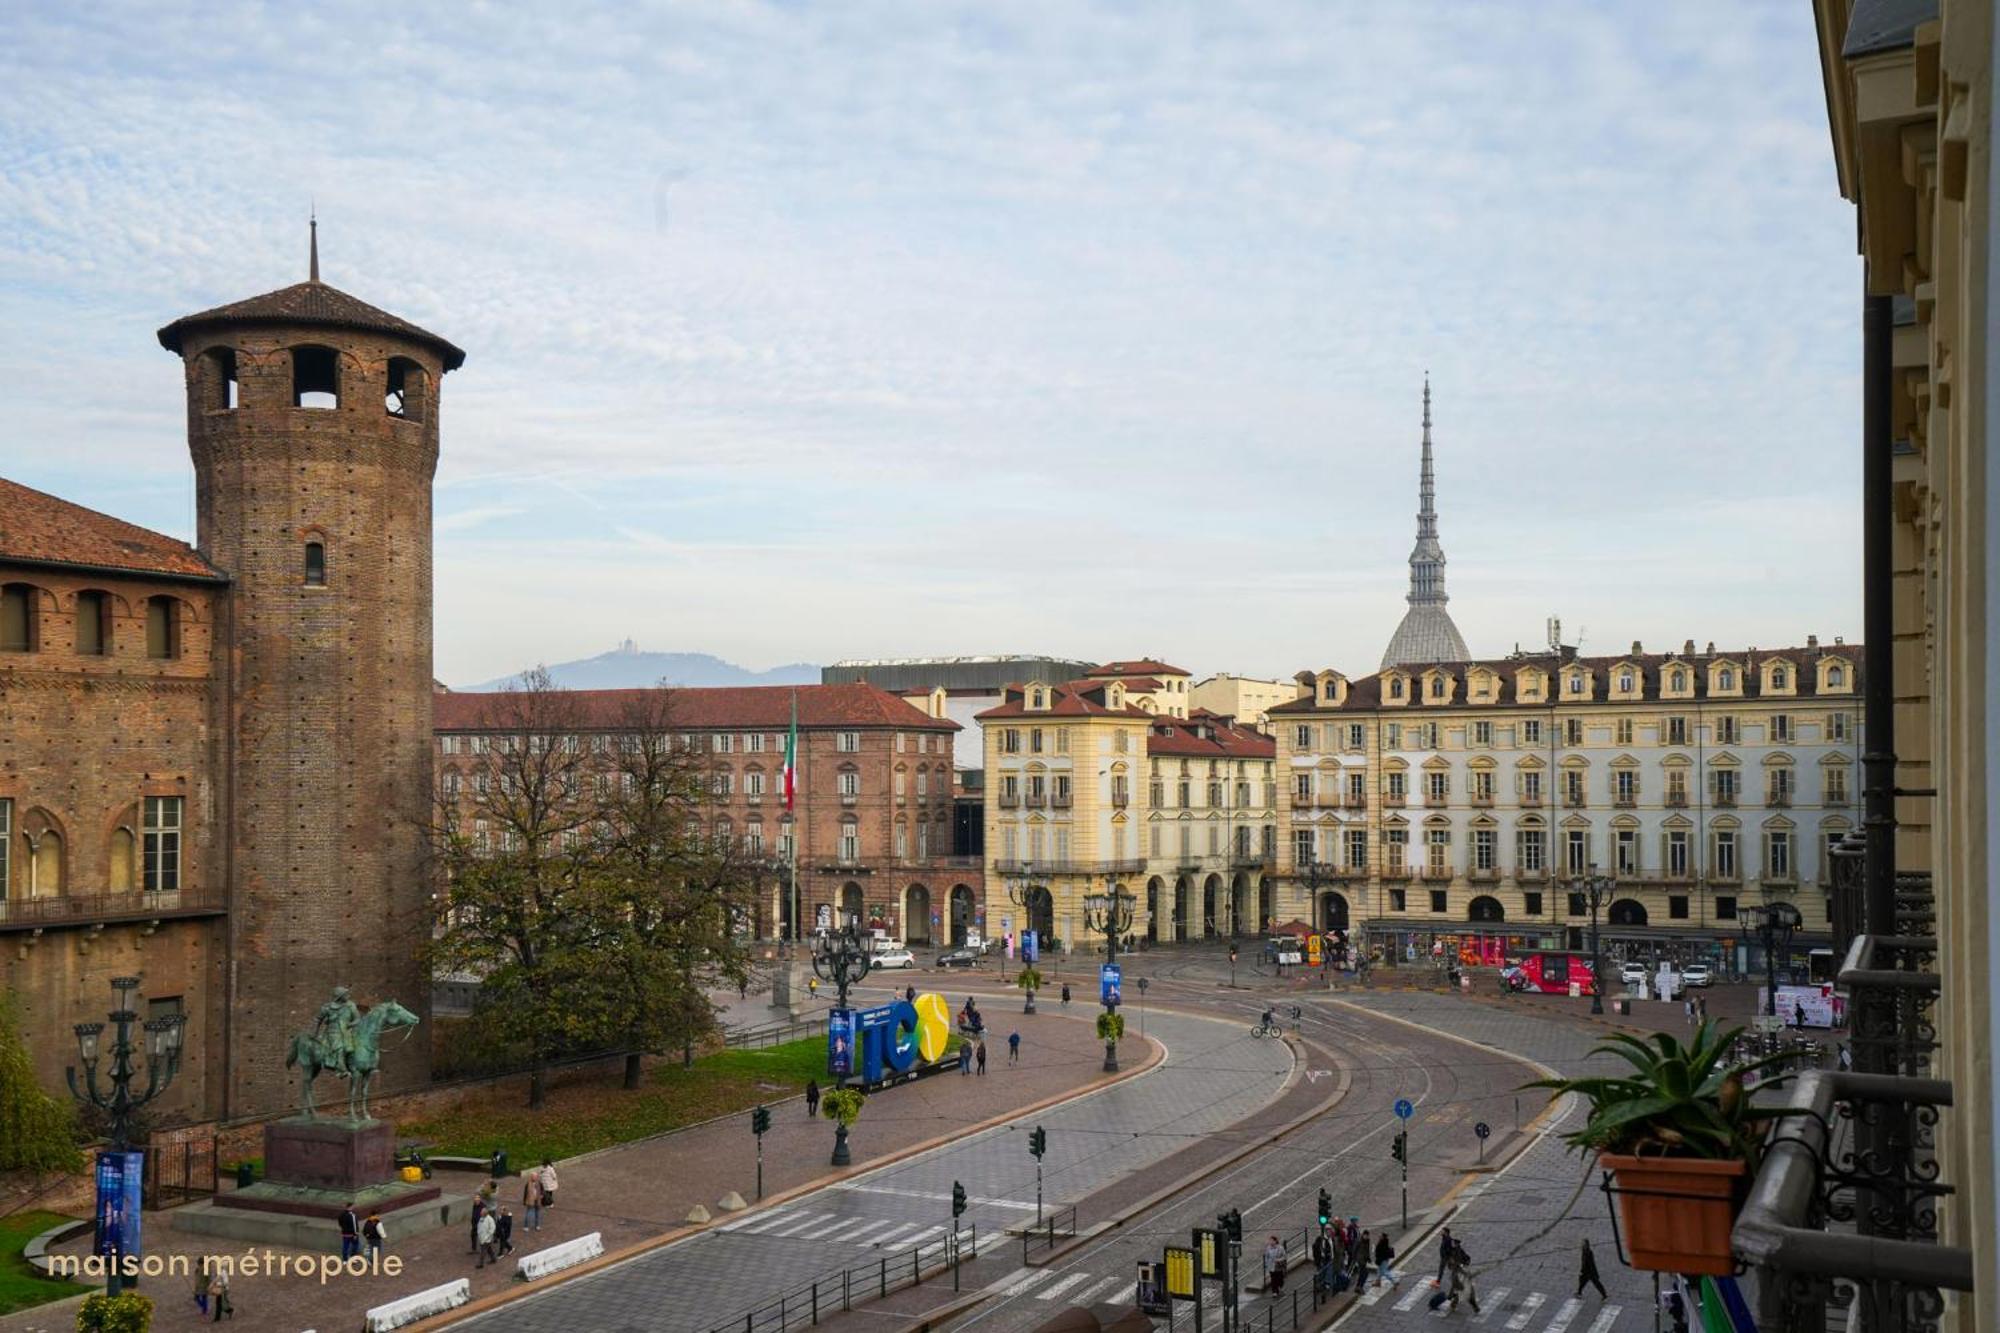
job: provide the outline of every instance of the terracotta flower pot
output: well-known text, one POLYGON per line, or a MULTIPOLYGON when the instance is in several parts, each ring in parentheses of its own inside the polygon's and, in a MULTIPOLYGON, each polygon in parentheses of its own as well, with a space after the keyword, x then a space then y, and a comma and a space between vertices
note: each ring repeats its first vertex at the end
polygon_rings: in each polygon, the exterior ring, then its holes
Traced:
POLYGON ((1623 1240, 1632 1267, 1643 1270, 1722 1276, 1736 1271, 1730 1238, 1747 1169, 1743 1161, 1601 1154, 1598 1163, 1613 1175, 1623 1240))

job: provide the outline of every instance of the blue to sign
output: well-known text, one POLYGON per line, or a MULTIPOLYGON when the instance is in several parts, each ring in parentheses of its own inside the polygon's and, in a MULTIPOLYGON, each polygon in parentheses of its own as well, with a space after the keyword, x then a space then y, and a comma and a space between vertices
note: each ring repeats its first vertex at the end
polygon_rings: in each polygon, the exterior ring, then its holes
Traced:
POLYGON ((1489 1137, 1490 1133, 1490 1128, 1488 1124, 1484 1122, 1479 1122, 1475 1124, 1474 1131, 1477 1137, 1483 1140, 1489 1137))
POLYGON ((1410 1119, 1414 1113, 1414 1105, 1407 1099, 1398 1099, 1394 1106, 1394 1112, 1397 1117, 1404 1120, 1410 1119))
POLYGON ((1100 966, 1100 1002, 1114 1008, 1122 1001, 1122 969, 1118 964, 1107 963, 1100 966))

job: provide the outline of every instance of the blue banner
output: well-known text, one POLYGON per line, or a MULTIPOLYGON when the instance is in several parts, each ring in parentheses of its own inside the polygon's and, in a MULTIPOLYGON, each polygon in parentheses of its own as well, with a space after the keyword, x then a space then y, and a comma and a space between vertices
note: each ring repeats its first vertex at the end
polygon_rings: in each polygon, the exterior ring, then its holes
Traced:
POLYGON ((1033 963, 1038 961, 1038 939, 1037 932, 1030 930, 1024 930, 1021 935, 1021 957, 1025 963, 1033 963))
POLYGON ((837 1078, 853 1075, 856 1036, 854 1011, 842 1009, 834 1009, 829 1012, 827 1027, 828 1041, 827 1070, 830 1075, 837 1078))
POLYGON ((1116 1008, 1122 1001, 1121 989, 1122 981, 1122 968, 1114 963, 1107 963, 1100 966, 1100 1002, 1107 1007, 1116 1008))
POLYGON ((95 1254, 139 1257, 141 1253, 141 1232, 144 1162, 144 1152, 134 1150, 125 1152, 105 1151, 98 1154, 96 1169, 95 1254))

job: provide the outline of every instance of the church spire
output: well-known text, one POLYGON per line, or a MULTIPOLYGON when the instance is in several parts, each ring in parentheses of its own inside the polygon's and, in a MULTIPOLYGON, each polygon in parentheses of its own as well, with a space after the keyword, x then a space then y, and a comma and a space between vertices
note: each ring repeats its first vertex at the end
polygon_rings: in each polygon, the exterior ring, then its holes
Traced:
POLYGON ((316 283, 320 282, 319 260, 317 248, 316 208, 310 211, 309 220, 309 281, 316 283))
POLYGON ((1416 539, 1409 558, 1410 582, 1406 601, 1410 607, 1385 653, 1383 666, 1466 660, 1470 653, 1446 609, 1445 558, 1439 539, 1436 510, 1430 385, 1426 371, 1423 392, 1419 502, 1416 539))

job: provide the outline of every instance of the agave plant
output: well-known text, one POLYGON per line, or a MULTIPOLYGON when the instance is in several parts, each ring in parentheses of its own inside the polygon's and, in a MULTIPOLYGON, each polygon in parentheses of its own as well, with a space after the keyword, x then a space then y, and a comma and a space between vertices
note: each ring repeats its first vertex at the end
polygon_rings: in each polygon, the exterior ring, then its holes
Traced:
POLYGON ((1523 1086, 1549 1088, 1553 1095, 1574 1092, 1589 1101, 1591 1114, 1582 1128, 1563 1136, 1576 1150, 1618 1154, 1743 1160, 1754 1172, 1770 1119, 1785 1112, 1769 1105, 1752 1108, 1744 1083, 1744 1075, 1787 1058, 1780 1056, 1731 1065, 1726 1056, 1742 1028, 1720 1029, 1705 1020, 1686 1044, 1665 1032, 1642 1039, 1616 1033, 1592 1052, 1619 1056, 1633 1067, 1631 1075, 1539 1080, 1523 1086))

